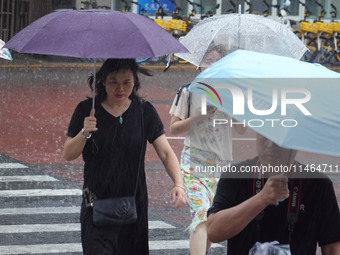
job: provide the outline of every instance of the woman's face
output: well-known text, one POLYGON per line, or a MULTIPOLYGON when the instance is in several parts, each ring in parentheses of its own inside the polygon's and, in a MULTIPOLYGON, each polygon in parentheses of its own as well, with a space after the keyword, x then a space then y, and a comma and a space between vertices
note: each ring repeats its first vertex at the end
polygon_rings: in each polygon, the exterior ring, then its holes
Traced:
POLYGON ((119 70, 121 71, 113 72, 109 73, 106 78, 103 84, 105 87, 108 97, 111 98, 116 101, 123 101, 129 98, 133 90, 134 84, 134 78, 133 74, 131 70, 119 70))

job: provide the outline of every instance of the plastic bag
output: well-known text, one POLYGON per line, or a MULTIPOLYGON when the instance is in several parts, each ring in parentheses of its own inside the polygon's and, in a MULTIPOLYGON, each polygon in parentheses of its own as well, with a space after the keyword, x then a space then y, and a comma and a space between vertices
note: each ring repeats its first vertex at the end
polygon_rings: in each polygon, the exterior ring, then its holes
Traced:
POLYGON ((279 242, 275 241, 271 242, 262 243, 256 242, 249 252, 249 255, 291 255, 290 248, 288 244, 282 245, 279 244, 279 242))

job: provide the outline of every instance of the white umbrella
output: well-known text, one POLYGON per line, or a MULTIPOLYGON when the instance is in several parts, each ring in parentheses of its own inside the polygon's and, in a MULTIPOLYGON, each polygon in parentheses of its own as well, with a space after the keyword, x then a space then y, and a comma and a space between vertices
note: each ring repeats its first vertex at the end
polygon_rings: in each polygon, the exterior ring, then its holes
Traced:
POLYGON ((275 21, 258 15, 250 14, 226 14, 205 19, 199 23, 184 37, 179 40, 191 53, 177 53, 176 56, 185 60, 197 66, 207 67, 222 57, 238 49, 243 49, 256 52, 267 53, 299 59, 303 56, 307 49, 300 39, 289 29, 285 26, 275 21), (217 51, 219 56, 211 57, 208 53, 212 50, 217 51))

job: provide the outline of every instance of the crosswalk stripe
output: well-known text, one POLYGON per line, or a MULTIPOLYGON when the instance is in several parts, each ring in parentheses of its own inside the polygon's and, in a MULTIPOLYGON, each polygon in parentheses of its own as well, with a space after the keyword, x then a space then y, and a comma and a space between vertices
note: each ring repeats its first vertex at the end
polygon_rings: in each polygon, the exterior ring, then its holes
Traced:
POLYGON ((175 227, 162 221, 149 221, 148 223, 149 225, 149 229, 166 229, 175 228, 175 227))
POLYGON ((78 206, 73 206, 71 207, 47 207, 27 208, 8 208, 0 209, 0 215, 25 215, 30 214, 28 215, 45 214, 55 214, 74 213, 80 213, 80 207, 78 206))
MULTIPOLYGON (((154 250, 181 249, 189 249, 189 240, 159 240, 155 241, 149 241, 149 244, 150 250, 154 250)), ((211 248, 222 247, 223 247, 222 245, 218 244, 212 244, 211 248)))
MULTIPOLYGON (((0 234, 19 233, 23 233, 46 232, 63 232, 80 231, 80 223, 65 223, 63 224, 34 224, 12 225, 0 225, 0 234)), ((161 221, 149 221, 149 229, 174 229, 175 227, 171 225, 161 221)))
MULTIPOLYGON (((257 139, 255 138, 232 138, 232 140, 237 141, 254 141, 257 139)), ((168 140, 183 140, 186 138, 184 137, 167 137, 168 140)))
MULTIPOLYGON (((65 243, 63 244, 50 244, 28 245, 18 245, 0 246, 0 254, 36 254, 65 253, 78 252, 82 252, 81 243, 65 243)), ((159 241, 149 241, 149 246, 150 250, 163 250, 167 249, 171 250, 182 249, 189 249, 189 240, 163 240, 159 241)), ((224 246, 218 244, 213 244, 211 248, 222 247, 224 246)))
POLYGON ((22 164, 18 163, 0 163, 0 169, 7 169, 14 168, 12 169, 21 168, 28 168, 28 167, 22 164))
POLYGON ((0 246, 0 254, 10 254, 8 255, 15 254, 39 254, 60 253, 82 252, 82 248, 80 243, 66 243, 62 244, 50 244, 28 245, 18 245, 0 246))
POLYGON ((52 196, 50 197, 57 196, 81 196, 83 192, 79 189, 27 189, 25 190, 1 190, 0 193, 0 197, 29 197, 48 196, 52 196))
POLYGON ((53 182, 58 181, 58 180, 50 176, 46 175, 26 175, 22 176, 0 176, 0 182, 53 182))
POLYGON ((0 234, 19 233, 24 233, 45 232, 63 232, 80 231, 80 224, 78 223, 67 223, 63 224, 35 224, 15 225, 0 225, 0 234))
MULTIPOLYGON (((42 254, 82 252, 82 248, 81 243, 58 243, 54 244, 19 245, 0 245, 0 254, 42 254)), ((11 225, 0 225, 0 234, 4 235, 9 234, 19 234, 57 232, 80 232, 80 223, 57 223, 55 224, 33 224, 11 225)), ((69 196, 81 196, 83 192, 79 189, 24 189, 20 190, 0 190, 0 197, 46 197, 69 196)), ((80 206, 74 206, 64 207, 60 207, 14 208, 4 208, 0 209, 0 215, 28 215, 51 214, 63 214, 80 213, 80 206)), ((21 182, 58 182, 59 180, 53 177, 46 175, 17 175, 13 176, 0 176, 0 183, 21 182)), ((149 242, 150 250, 166 250, 189 249, 189 240, 154 240, 149 242)), ((163 221, 149 221, 149 230, 164 229, 175 229, 177 228, 163 221)), ((28 168, 27 166, 17 163, 0 163, 0 169, 11 169, 28 168)), ((224 247, 214 243, 212 247, 224 247)))

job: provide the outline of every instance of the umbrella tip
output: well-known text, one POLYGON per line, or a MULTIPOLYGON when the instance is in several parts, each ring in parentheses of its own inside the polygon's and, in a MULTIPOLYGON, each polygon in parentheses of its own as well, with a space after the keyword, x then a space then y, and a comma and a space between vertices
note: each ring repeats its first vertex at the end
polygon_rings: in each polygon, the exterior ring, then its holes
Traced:
POLYGON ((241 4, 239 4, 238 9, 238 15, 241 15, 241 11, 242 13, 241 8, 241 4))

